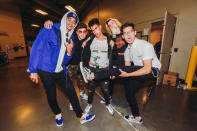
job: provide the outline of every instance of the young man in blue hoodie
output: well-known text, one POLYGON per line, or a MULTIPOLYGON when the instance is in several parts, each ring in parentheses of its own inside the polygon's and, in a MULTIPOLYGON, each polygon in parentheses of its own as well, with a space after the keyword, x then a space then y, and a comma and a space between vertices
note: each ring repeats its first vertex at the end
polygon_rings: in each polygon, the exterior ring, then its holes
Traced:
POLYGON ((30 56, 29 66, 30 78, 33 82, 38 83, 39 75, 46 91, 48 103, 50 107, 55 115, 56 121, 56 125, 59 127, 63 125, 63 121, 61 113, 61 110, 58 105, 56 97, 56 83, 61 87, 68 97, 69 100, 73 107, 77 117, 79 118, 81 124, 90 121, 94 119, 95 115, 84 114, 81 108, 72 82, 68 74, 68 71, 65 66, 71 59, 73 54, 72 49, 74 45, 72 39, 74 36, 72 35, 75 28, 79 20, 77 15, 73 12, 67 12, 63 17, 60 24, 56 24, 50 29, 44 29, 46 28, 41 29, 36 39, 33 44, 30 56))

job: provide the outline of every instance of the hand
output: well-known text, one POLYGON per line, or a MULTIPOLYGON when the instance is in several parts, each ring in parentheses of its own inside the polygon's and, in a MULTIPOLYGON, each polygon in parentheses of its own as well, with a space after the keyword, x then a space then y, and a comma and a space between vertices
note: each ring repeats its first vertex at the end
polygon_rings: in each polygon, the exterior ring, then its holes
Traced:
POLYGON ((90 74, 90 78, 92 81, 95 77, 93 72, 91 72, 90 74))
POLYGON ((69 57, 72 53, 72 50, 74 46, 72 39, 71 38, 70 44, 66 42, 65 44, 67 52, 67 54, 69 57))
POLYGON ((46 20, 48 21, 45 21, 44 26, 45 28, 50 29, 52 28, 53 24, 54 23, 50 20, 46 20))
POLYGON ((37 84, 38 83, 38 79, 39 79, 38 73, 31 73, 29 77, 30 77, 30 79, 32 82, 37 84))
POLYGON ((128 73, 120 69, 118 70, 122 73, 118 76, 123 77, 129 77, 128 73))
POLYGON ((115 47, 114 46, 114 41, 112 40, 111 39, 110 44, 111 48, 115 47))
POLYGON ((84 48, 89 40, 90 40, 90 37, 87 38, 89 39, 86 39, 82 44, 83 49, 84 48))
POLYGON ((118 27, 115 27, 111 28, 111 31, 113 35, 118 34, 120 34, 120 29, 118 27))
POLYGON ((110 79, 115 79, 117 77, 113 76, 110 76, 110 79))

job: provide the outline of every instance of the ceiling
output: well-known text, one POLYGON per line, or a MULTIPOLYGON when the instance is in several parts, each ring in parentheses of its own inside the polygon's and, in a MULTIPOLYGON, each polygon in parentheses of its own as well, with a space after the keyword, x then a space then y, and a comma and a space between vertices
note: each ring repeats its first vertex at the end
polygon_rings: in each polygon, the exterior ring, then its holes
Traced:
POLYGON ((24 31, 25 39, 28 40, 34 40, 39 31, 39 29, 43 27, 44 21, 48 20, 49 19, 55 22, 60 22, 62 16, 69 10, 65 9, 65 5, 71 5, 76 11, 80 19, 83 19, 84 14, 86 11, 89 4, 94 0, 13 0, 12 3, 20 8, 20 10, 22 21, 24 31), (46 16, 44 16, 35 12, 35 9, 40 9, 45 11, 49 14, 46 16), (37 28, 30 26, 32 24, 36 24, 40 26, 40 28, 37 28))

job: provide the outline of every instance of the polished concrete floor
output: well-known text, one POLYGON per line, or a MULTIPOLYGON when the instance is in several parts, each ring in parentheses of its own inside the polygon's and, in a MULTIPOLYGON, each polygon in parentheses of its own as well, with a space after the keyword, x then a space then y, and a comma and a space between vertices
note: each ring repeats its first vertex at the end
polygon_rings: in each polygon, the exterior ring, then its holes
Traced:
MULTIPOLYGON (((48 106, 44 90, 40 81, 38 85, 32 83, 29 79, 26 71, 28 63, 27 58, 10 61, 10 64, 0 67, 0 131, 52 131, 56 130, 63 131, 61 130, 72 131, 134 131, 138 130, 143 131, 197 131, 197 91, 184 91, 181 89, 177 89, 173 87, 159 87, 155 88, 147 104, 143 104, 146 98, 148 89, 146 84, 142 86, 136 94, 139 104, 140 111, 144 121, 144 125, 131 124, 127 123, 122 117, 123 114, 129 114, 130 112, 124 96, 124 90, 122 86, 121 81, 117 80, 115 86, 112 105, 115 107, 116 111, 114 116, 109 115, 104 105, 99 103, 100 99, 99 95, 95 95, 92 112, 97 116, 94 121, 81 125, 73 112, 68 109, 68 100, 61 91, 58 90, 58 101, 63 113, 64 125, 62 128, 57 128, 55 124, 54 116, 48 106)), ((81 107, 84 109, 86 105, 86 101, 81 100, 81 107)), ((99 87, 96 92, 100 93, 99 87)), ((76 89, 77 93, 78 89, 76 89)))

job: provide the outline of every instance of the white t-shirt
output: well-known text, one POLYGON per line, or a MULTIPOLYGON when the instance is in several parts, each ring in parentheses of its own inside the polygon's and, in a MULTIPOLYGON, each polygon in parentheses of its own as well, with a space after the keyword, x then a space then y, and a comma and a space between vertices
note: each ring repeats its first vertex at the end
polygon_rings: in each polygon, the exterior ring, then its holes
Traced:
POLYGON ((109 66, 108 51, 108 46, 107 39, 105 40, 99 40, 95 37, 90 46, 91 54, 90 61, 94 63, 96 67, 97 66, 104 68, 105 68, 109 66))
POLYGON ((131 47, 130 45, 129 47, 129 44, 125 51, 124 55, 125 61, 130 61, 134 63, 134 65, 139 66, 144 66, 143 64, 143 60, 152 59, 152 67, 158 68, 159 69, 161 68, 161 64, 156 55, 152 44, 146 41, 135 38, 134 42, 131 47))

